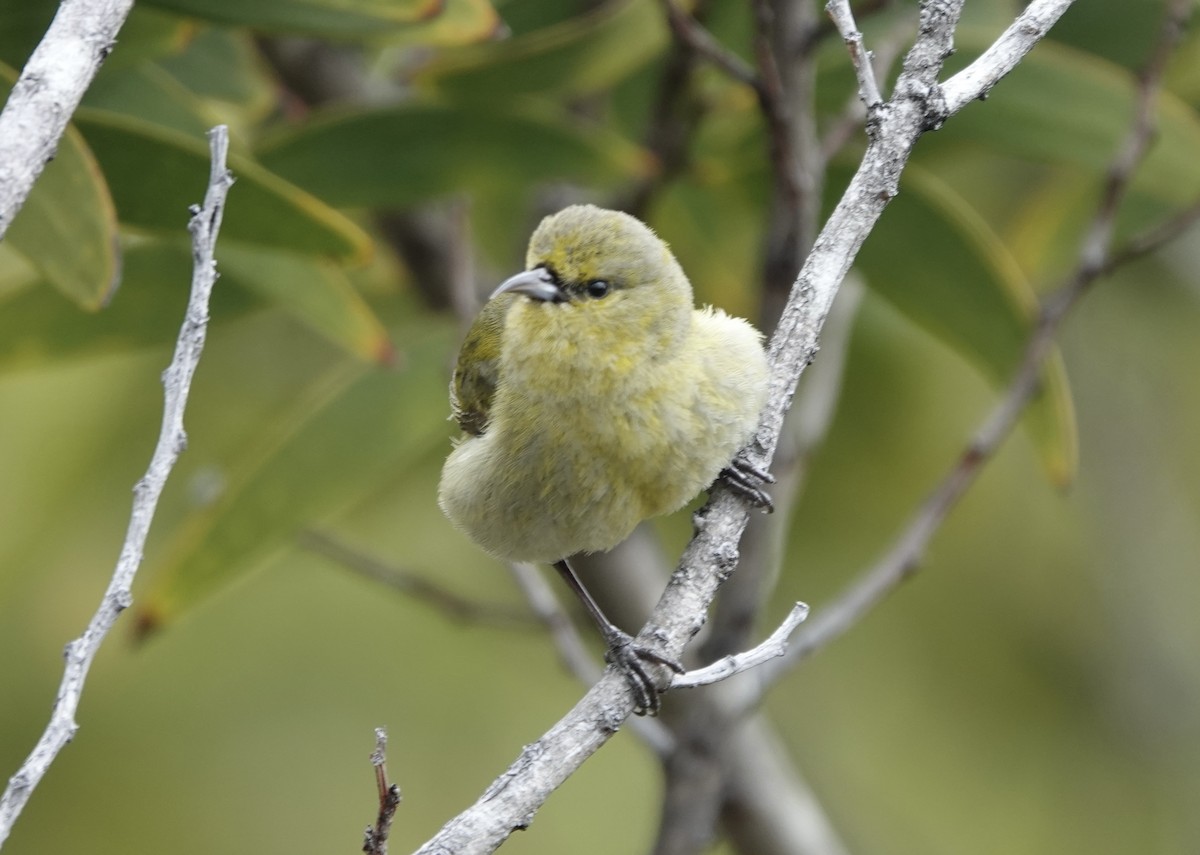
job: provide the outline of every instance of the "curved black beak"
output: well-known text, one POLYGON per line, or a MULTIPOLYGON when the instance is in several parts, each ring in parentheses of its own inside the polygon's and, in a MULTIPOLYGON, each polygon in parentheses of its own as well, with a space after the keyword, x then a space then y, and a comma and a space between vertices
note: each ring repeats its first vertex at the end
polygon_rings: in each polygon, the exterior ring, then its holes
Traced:
POLYGON ((506 280, 490 295, 489 300, 502 294, 512 292, 523 294, 535 300, 555 303, 567 301, 567 295, 558 284, 552 274, 544 268, 539 267, 515 275, 506 280))

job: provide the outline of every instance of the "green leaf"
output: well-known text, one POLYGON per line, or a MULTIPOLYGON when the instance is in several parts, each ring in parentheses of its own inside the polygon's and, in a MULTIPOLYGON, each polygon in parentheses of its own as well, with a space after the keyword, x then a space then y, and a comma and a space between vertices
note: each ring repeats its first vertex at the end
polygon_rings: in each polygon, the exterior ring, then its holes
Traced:
POLYGON ((342 113, 309 122, 304 128, 267 141, 258 153, 262 163, 285 178, 338 206, 404 205, 455 192, 522 189, 535 182, 556 179, 571 179, 590 184, 610 183, 642 172, 649 165, 641 149, 601 128, 584 128, 560 118, 528 110, 517 111, 507 101, 500 110, 426 103, 342 113))
POLYGON ((183 52, 159 61, 161 68, 195 97, 234 105, 257 118, 267 114, 276 104, 276 84, 264 69, 262 60, 249 31, 204 26, 183 52))
MULTIPOLYGON (((879 224, 860 251, 856 264, 864 273, 871 288, 915 322, 975 364, 1003 389, 1018 365, 1034 321, 1035 294, 1012 256, 977 213, 948 187, 930 173, 910 163, 903 176, 900 194, 889 204, 879 224)), ((1053 482, 1063 486, 1073 479, 1077 463, 1077 441, 1074 411, 1063 365, 1056 353, 1043 371, 1041 391, 1030 405, 1023 422, 1040 453, 1044 467, 1053 482)))
POLYGON ((371 36, 417 22, 435 14, 440 6, 438 0, 146 0, 149 5, 226 24, 291 33, 307 33, 323 37, 346 38, 371 36))
POLYGON ((194 22, 184 18, 136 3, 118 34, 117 45, 102 67, 102 72, 111 69, 122 69, 177 54, 186 49, 196 30, 194 22))
MULTIPOLYGON (((168 347, 176 338, 187 301, 192 273, 191 250, 186 242, 141 241, 124 249, 121 286, 102 313, 83 313, 53 290, 35 285, 7 290, 0 286, 0 371, 37 366, 64 359, 74 359, 157 346, 168 347)), ((239 289, 219 287, 214 292, 210 313, 212 328, 244 314, 260 302, 239 289)), ((7 263, 0 263, 5 279, 20 273, 7 263)), ((0 244, 0 260, 7 255, 0 244)))
POLYGON ((0 60, 16 68, 23 66, 49 26, 59 5, 58 0, 9 0, 0 4, 0 60))
MULTIPOLYGON (((47 164, 22 208, 13 221, 6 235, 7 246, 21 254, 43 279, 82 308, 95 310, 103 306, 116 286, 119 263, 116 213, 101 171, 83 139, 73 127, 68 126, 59 143, 55 157, 47 164)), ((10 68, 0 68, 0 97, 6 97, 17 77, 10 68)))
MULTIPOLYGON (((209 173, 209 154, 206 144, 174 131, 112 112, 80 108, 75 119, 104 170, 122 223, 155 233, 177 234, 185 228, 189 207, 203 199, 209 173)), ((347 217, 246 158, 230 155, 229 163, 236 180, 225 214, 221 237, 267 247, 328 256, 351 262, 361 261, 370 253, 371 239, 347 217)))
POLYGON ((6 243, 0 241, 0 305, 4 301, 12 298, 41 280, 36 269, 19 253, 6 243))
POLYGON ((421 73, 418 80, 457 99, 494 104, 494 99, 509 101, 519 93, 575 97, 598 93, 615 85, 655 57, 667 45, 668 33, 659 5, 649 0, 611 0, 582 15, 509 40, 446 52, 421 73))
MULTIPOLYGON (((1132 75, 1121 67, 1085 53, 1046 40, 991 92, 986 102, 969 106, 934 134, 927 135, 915 151, 921 163, 935 163, 949 145, 971 143, 1034 160, 1063 164, 1098 174, 1107 169, 1128 129, 1133 113, 1135 81, 1132 75)), ((1161 207, 1174 208, 1191 202, 1200 195, 1200 116, 1169 92, 1161 92, 1157 102, 1157 137, 1132 186, 1135 193, 1158 200, 1161 207)), ((968 34, 959 40, 967 45, 977 41, 968 34)))
MULTIPOLYGON (((125 67, 182 50, 195 25, 185 19, 136 4, 121 28, 116 48, 106 60, 103 68, 125 67)), ((14 67, 22 67, 47 30, 60 4, 60 0, 0 0, 0 60, 14 67)))
POLYGON ((352 286, 341 268, 330 262, 313 256, 248 247, 225 241, 218 247, 217 259, 222 278, 251 291, 288 310, 316 331, 365 361, 388 364, 394 356, 394 350, 384 327, 360 295, 352 286))
POLYGON ((422 21, 387 34, 383 42, 389 46, 421 45, 443 47, 467 45, 496 38, 503 32, 503 22, 489 0, 443 0, 438 12, 422 21))
POLYGON ((452 332, 427 318, 410 328, 402 371, 365 370, 360 363, 342 364, 312 384, 291 410, 264 426, 260 434, 239 443, 240 456, 218 464, 227 487, 214 503, 193 511, 174 534, 161 558, 147 567, 153 581, 140 622, 144 630, 159 627, 213 592, 237 580, 290 541, 298 530, 330 515, 426 454, 434 442, 446 442, 446 420, 421 416, 446 412, 447 355, 452 332))
POLYGON ((1159 35, 1165 4, 1160 0, 1139 3, 1137 10, 1140 14, 1128 14, 1131 9, 1128 0, 1090 0, 1086 3, 1076 5, 1055 24, 1052 32, 1055 42, 1083 50, 1090 54, 1132 69, 1138 69, 1144 64, 1159 35))
POLYGON ((201 139, 208 129, 219 123, 220 119, 206 110, 200 100, 160 67, 152 63, 144 63, 137 66, 122 68, 111 72, 106 68, 95 80, 80 103, 86 107, 126 115, 136 120, 142 120, 183 134, 190 138, 201 139))
POLYGON ((1164 81, 1167 89, 1193 108, 1200 106, 1200 35, 1194 27, 1189 27, 1177 49, 1173 53, 1169 61, 1164 81))

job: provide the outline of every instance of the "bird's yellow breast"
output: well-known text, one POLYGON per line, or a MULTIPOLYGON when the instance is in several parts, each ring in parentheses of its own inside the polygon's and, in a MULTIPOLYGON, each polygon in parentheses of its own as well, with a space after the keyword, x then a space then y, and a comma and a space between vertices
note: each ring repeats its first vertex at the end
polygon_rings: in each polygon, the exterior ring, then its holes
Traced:
POLYGON ((553 561, 575 553, 607 550, 623 540, 642 519, 676 510, 708 486, 752 434, 765 399, 766 365, 758 334, 747 322, 710 310, 688 310, 680 330, 660 330, 663 318, 639 315, 640 329, 614 326, 622 313, 600 310, 606 306, 539 304, 521 298, 513 305, 505 327, 497 387, 486 432, 462 439, 445 463, 438 501, 450 519, 488 552, 508 560, 553 561), (673 345, 665 351, 651 345, 669 333, 673 345))

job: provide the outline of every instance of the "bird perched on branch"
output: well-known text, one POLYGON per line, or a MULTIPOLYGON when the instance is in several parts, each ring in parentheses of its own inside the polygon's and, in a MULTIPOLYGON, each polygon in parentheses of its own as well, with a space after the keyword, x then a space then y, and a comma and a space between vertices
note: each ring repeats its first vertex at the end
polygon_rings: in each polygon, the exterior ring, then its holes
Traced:
POLYGON ((760 505, 770 505, 759 485, 770 478, 734 456, 752 436, 766 397, 767 366, 759 333, 747 322, 711 308, 695 309, 690 283, 665 243, 640 221, 624 213, 581 204, 545 218, 530 238, 526 269, 497 287, 464 339, 451 386, 452 413, 464 433, 444 464, 438 501, 451 522, 487 552, 504 560, 552 563, 583 602, 609 644, 606 659, 624 672, 633 690, 638 713, 658 711, 658 691, 643 663, 650 662, 682 670, 676 663, 639 645, 607 619, 567 562, 570 555, 609 550, 627 537, 641 520, 679 509, 719 477, 760 505))

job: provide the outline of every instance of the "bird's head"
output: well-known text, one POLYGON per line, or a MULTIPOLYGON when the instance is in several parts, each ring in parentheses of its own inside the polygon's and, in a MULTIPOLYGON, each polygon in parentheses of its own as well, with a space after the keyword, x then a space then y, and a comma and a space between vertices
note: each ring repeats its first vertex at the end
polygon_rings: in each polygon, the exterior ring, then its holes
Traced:
POLYGON ((522 336, 570 337, 609 349, 613 354, 635 352, 641 357, 651 358, 672 352, 689 330, 693 300, 690 284, 668 247, 642 222, 626 213, 577 204, 545 218, 531 237, 526 261, 528 269, 505 281, 492 295, 515 294, 525 296, 514 303, 507 324, 522 336))

